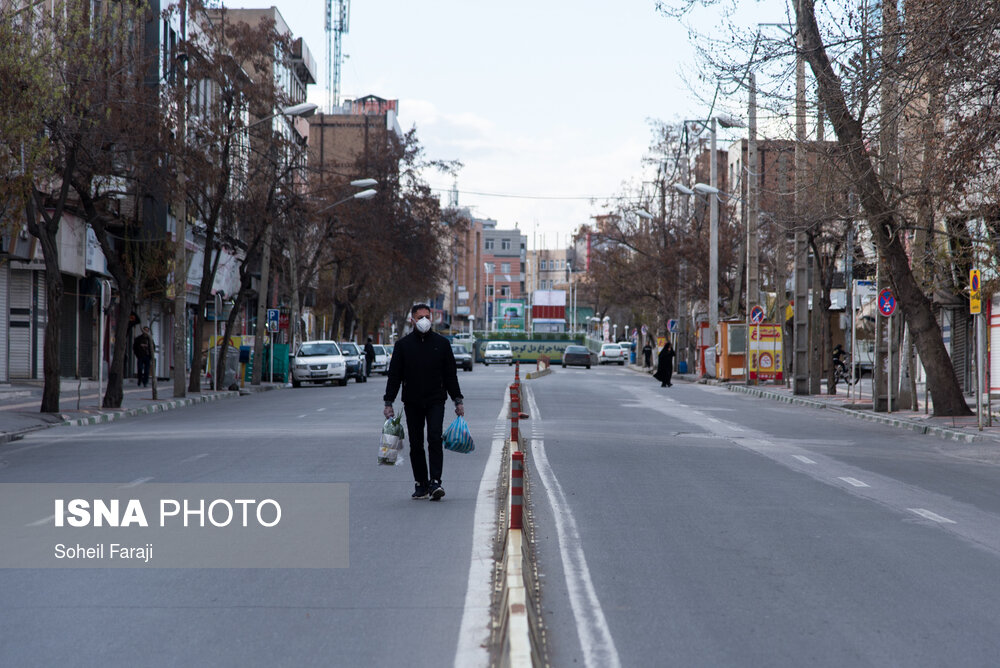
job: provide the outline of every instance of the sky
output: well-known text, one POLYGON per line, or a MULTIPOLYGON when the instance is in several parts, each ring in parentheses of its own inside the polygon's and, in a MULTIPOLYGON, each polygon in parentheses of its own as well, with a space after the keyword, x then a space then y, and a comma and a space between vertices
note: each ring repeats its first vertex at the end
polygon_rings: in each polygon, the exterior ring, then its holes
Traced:
MULTIPOLYGON (((519 227, 531 248, 565 248, 573 232, 603 210, 600 203, 621 193, 623 182, 649 180, 656 169, 643 164, 653 137, 650 119, 669 121, 705 117, 709 110, 687 84, 696 68, 688 28, 656 11, 655 0, 509 0, 353 0, 350 7, 349 30, 342 41, 341 100, 371 95, 399 100, 399 122, 404 131, 415 126, 427 159, 460 161, 464 166, 458 176, 459 203, 478 217, 496 219, 501 228, 519 227)), ((325 0, 272 0, 293 32, 306 41, 320 70, 318 83, 311 87, 309 100, 327 107, 325 0)), ((453 182, 448 175, 430 172, 425 177, 447 205, 453 182)), ((770 18, 752 1, 752 21, 781 20, 783 3, 771 8, 770 18)), ((710 12, 696 19, 707 31, 713 28, 710 12)), ((256 7, 262 4, 229 0, 229 7, 256 7)))

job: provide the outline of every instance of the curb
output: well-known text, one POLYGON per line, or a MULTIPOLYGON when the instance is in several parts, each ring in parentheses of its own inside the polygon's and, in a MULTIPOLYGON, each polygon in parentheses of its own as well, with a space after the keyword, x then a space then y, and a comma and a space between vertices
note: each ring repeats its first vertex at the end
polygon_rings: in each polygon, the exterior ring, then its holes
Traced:
POLYGON ((51 426, 80 426, 107 423, 134 416, 168 411, 200 403, 204 403, 240 396, 239 391, 229 391, 210 395, 200 395, 196 397, 188 397, 181 399, 175 399, 163 402, 135 408, 116 410, 112 412, 55 423, 51 426))
POLYGON ((529 372, 525 374, 525 379, 534 379, 538 378, 543 377, 552 373, 551 367, 547 367, 547 368, 541 371, 529 372))
POLYGON ((836 406, 820 401, 777 393, 758 388, 727 384, 725 388, 729 391, 790 404, 830 410, 861 420, 891 426, 921 434, 936 436, 945 440, 968 442, 975 442, 984 440, 982 435, 970 433, 955 429, 924 424, 901 418, 894 418, 889 416, 836 406))

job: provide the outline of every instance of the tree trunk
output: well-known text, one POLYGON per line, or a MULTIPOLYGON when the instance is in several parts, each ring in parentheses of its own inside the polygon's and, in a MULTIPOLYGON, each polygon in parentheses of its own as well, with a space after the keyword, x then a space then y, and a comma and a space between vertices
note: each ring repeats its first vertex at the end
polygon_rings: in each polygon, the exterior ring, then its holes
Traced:
POLYGON ((117 303, 117 312, 115 322, 115 340, 112 352, 112 358, 108 373, 108 386, 101 406, 107 408, 117 408, 121 406, 123 401, 123 388, 125 365, 128 349, 128 331, 130 326, 129 317, 131 310, 131 304, 124 306, 125 301, 123 297, 124 293, 120 291, 117 303))
POLYGON ((33 191, 26 202, 25 213, 29 232, 38 238, 42 248, 45 267, 46 289, 46 322, 44 332, 43 357, 43 391, 40 413, 59 413, 61 386, 59 361, 61 301, 63 293, 63 283, 59 266, 58 249, 56 240, 60 218, 68 184, 64 184, 60 198, 60 202, 52 216, 46 212, 39 192, 33 191))
POLYGON ((204 329, 204 315, 207 303, 212 296, 212 288, 221 250, 215 248, 215 233, 209 228, 206 237, 203 259, 203 268, 196 314, 194 320, 193 345, 193 356, 191 372, 188 388, 188 392, 197 393, 201 391, 201 376, 203 368, 203 357, 201 349, 204 329))
POLYGON ((890 207, 872 164, 871 158, 865 145, 860 124, 851 114, 847 106, 840 79, 834 71, 821 38, 815 15, 814 0, 798 0, 797 25, 803 39, 804 54, 817 80, 820 95, 846 158, 847 168, 857 190, 876 244, 888 273, 899 307, 911 329, 915 344, 926 369, 936 415, 949 416, 971 415, 942 339, 940 329, 933 315, 930 302, 914 279, 905 250, 897 232, 901 227, 898 213, 890 207))

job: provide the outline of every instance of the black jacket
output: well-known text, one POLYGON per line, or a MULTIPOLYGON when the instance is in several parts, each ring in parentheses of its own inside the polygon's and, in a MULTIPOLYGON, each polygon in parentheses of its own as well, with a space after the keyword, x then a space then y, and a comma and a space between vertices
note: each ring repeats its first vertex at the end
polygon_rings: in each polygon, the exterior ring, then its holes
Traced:
POLYGON ((370 341, 365 344, 364 348, 364 352, 365 356, 368 361, 374 361, 376 356, 373 344, 370 341))
POLYGON ((133 352, 136 357, 144 360, 152 358, 152 344, 151 337, 144 333, 142 333, 133 340, 133 352))
POLYGON ((432 331, 422 334, 415 330, 395 343, 389 367, 384 402, 389 406, 394 401, 402 384, 402 403, 431 403, 445 400, 449 394, 453 401, 460 402, 463 398, 457 378, 456 365, 450 341, 444 337, 432 331))

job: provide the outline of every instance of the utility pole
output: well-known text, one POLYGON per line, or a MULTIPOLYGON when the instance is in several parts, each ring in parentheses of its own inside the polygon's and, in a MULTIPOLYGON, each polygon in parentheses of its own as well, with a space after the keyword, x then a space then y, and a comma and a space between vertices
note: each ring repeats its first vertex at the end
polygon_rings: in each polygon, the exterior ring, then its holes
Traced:
MULTIPOLYGON (((717 120, 713 114, 710 123, 710 184, 714 191, 710 197, 710 250, 709 283, 709 345, 716 345, 719 312, 718 291, 718 256, 719 210, 718 187, 718 168, 716 150, 717 120)), ((715 359, 715 371, 712 375, 717 377, 718 359, 715 359)))
POLYGON ((749 86, 748 101, 748 137, 746 167, 747 181, 747 242, 746 321, 747 333, 746 340, 745 375, 746 383, 750 384, 751 359, 753 354, 751 347, 751 329, 750 312, 759 299, 758 240, 759 197, 757 136, 756 82, 754 73, 749 71, 748 82, 749 86))
MULTIPOLYGON (((174 240, 175 244, 174 269, 174 351, 174 398, 186 397, 186 370, 187 354, 186 345, 187 333, 186 312, 187 290, 186 229, 186 154, 186 66, 186 62, 180 60, 177 62, 180 93, 178 103, 179 129, 182 151, 178 173, 178 181, 179 201, 175 218, 174 240)), ((181 40, 187 41, 187 0, 181 0, 181 40)))
MULTIPOLYGON (((801 190, 805 180, 805 159, 806 123, 805 94, 805 61, 802 53, 803 41, 801 30, 797 28, 795 37, 796 43, 796 138, 794 158, 795 168, 794 191, 795 227, 794 246, 794 289, 795 297, 793 321, 794 328, 793 391, 795 395, 809 395, 809 332, 808 313, 808 249, 806 235, 802 225, 803 209, 803 194, 801 190)), ((801 16, 801 7, 797 7, 796 15, 801 16)), ((796 0, 797 5, 804 0, 796 0)))
MULTIPOLYGON (((259 283, 258 299, 254 343, 253 359, 251 384, 259 386, 261 382, 264 361, 263 356, 263 342, 267 324, 266 313, 269 288, 269 273, 272 226, 268 218, 264 234, 261 264, 261 277, 259 283)), ((274 343, 272 339, 272 352, 274 343)))

